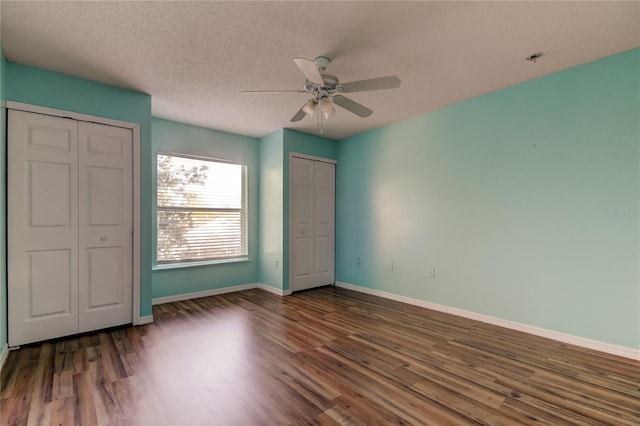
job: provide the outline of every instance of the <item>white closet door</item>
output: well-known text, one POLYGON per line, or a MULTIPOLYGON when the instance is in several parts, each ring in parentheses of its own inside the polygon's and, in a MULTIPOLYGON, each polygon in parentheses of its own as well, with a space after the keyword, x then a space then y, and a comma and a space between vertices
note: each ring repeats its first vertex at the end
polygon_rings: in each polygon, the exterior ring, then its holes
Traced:
POLYGON ((9 345, 14 346, 132 322, 132 242, 133 238, 132 187, 132 130, 30 113, 10 110, 8 132, 8 286, 9 345))
POLYGON ((293 291, 301 290, 334 283, 335 187, 335 164, 301 158, 293 157, 291 163, 290 177, 291 195, 291 210, 290 219, 292 223, 291 262, 291 279, 293 291))
POLYGON ((335 219, 335 165, 330 163, 314 161, 314 238, 313 267, 314 285, 324 285, 334 283, 335 219))
POLYGON ((78 122, 79 148, 79 331, 83 332, 132 322, 132 244, 133 232, 132 209, 132 130, 92 123, 78 122))
POLYGON ((290 219, 292 223, 292 243, 290 247, 291 253, 292 291, 314 287, 314 283, 312 271, 313 253, 313 243, 312 239, 313 233, 313 175, 314 161, 293 157, 291 164, 290 172, 291 178, 291 210, 290 219))
POLYGON ((30 342, 76 333, 78 328, 78 228, 77 205, 77 123, 73 120, 9 110, 8 134, 8 288, 9 346, 15 346, 30 342))

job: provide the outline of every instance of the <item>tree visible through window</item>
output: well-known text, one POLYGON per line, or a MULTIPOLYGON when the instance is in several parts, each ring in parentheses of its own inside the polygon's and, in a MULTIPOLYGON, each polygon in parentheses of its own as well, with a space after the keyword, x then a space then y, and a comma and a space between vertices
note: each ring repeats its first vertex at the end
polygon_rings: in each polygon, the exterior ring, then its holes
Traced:
POLYGON ((197 157, 191 157, 178 154, 158 153, 157 158, 157 260, 158 264, 247 257, 246 166, 197 157))

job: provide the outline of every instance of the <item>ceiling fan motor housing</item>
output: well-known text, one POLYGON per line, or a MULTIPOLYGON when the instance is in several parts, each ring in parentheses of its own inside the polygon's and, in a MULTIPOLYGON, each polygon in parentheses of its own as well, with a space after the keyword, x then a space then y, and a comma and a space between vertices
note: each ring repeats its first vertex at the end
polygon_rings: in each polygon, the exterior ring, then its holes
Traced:
POLYGON ((333 75, 327 74, 321 74, 322 78, 323 76, 324 83, 323 87, 327 89, 328 90, 334 90, 337 86, 339 83, 339 81, 337 77, 333 75))
POLYGON ((321 84, 317 84, 307 80, 305 82, 304 90, 309 93, 317 97, 324 95, 324 96, 337 94, 335 93, 339 91, 339 81, 337 77, 333 75, 327 74, 321 74, 321 75, 325 83, 321 84))

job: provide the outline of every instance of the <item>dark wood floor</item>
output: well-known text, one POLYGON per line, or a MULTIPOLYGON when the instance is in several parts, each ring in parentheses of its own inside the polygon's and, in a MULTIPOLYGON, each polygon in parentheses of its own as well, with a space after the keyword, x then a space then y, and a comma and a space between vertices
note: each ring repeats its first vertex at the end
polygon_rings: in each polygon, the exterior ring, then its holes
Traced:
POLYGON ((640 363, 441 313, 336 288, 324 288, 282 298, 258 289, 153 307, 155 324, 109 331, 30 346, 10 353, 1 375, 1 424, 215 425, 356 424, 489 424, 494 425, 535 424, 558 425, 565 424, 640 425, 640 363))

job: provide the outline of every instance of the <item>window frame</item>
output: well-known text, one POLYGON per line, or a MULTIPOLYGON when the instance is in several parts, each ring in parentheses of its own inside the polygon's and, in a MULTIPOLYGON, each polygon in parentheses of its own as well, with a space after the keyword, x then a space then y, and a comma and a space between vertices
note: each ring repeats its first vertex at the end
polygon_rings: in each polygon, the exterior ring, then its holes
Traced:
POLYGON ((213 157, 167 151, 156 151, 155 166, 156 177, 155 181, 156 189, 156 220, 155 233, 156 231, 155 265, 154 269, 160 269, 179 268, 205 265, 240 262, 249 260, 249 223, 248 212, 249 208, 248 203, 249 196, 248 191, 248 165, 244 163, 213 157), (208 163, 218 163, 236 165, 241 167, 241 208, 236 208, 179 207, 173 206, 161 206, 158 197, 159 188, 158 181, 158 156, 164 156, 196 160, 208 163), (214 257, 190 259, 183 258, 176 260, 160 260, 158 246, 160 231, 159 233, 160 223, 159 216, 161 211, 206 212, 239 212, 241 219, 240 234, 241 254, 224 257, 214 257))

